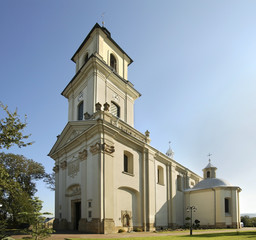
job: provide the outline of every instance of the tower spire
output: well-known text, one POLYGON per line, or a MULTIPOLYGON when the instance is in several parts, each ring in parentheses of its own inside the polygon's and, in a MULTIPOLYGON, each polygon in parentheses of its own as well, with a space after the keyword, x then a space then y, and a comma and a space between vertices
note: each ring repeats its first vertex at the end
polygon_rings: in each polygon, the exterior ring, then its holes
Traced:
POLYGON ((175 157, 174 156, 174 153, 171 148, 171 141, 169 141, 169 148, 166 153, 167 156, 171 158, 175 157))

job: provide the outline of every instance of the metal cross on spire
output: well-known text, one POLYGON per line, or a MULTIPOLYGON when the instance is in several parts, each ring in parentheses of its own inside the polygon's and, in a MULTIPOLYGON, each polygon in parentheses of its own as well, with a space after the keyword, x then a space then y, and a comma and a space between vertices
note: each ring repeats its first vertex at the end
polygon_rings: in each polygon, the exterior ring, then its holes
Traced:
POLYGON ((210 153, 207 155, 209 158, 209 164, 211 161, 210 157, 213 155, 210 153))
POLYGON ((106 27, 103 25, 105 24, 104 21, 104 16, 105 12, 104 11, 101 15, 102 25, 102 27, 106 27))

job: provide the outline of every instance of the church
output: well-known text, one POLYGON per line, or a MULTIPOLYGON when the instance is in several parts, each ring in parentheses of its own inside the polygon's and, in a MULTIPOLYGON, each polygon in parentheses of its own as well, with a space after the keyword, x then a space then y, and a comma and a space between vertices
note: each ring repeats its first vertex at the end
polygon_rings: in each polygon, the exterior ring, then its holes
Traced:
POLYGON ((52 148, 49 155, 55 162, 55 214, 54 229, 59 230, 74 230, 89 233, 113 233, 121 230, 130 231, 134 230, 153 231, 157 229, 183 227, 186 223, 186 218, 190 216, 190 211, 194 206, 193 219, 201 220, 199 225, 211 228, 216 227, 229 227, 236 228, 240 227, 239 194, 241 189, 215 177, 217 168, 210 163, 203 169, 204 177, 200 176, 174 160, 174 154, 170 147, 165 155, 150 145, 150 135, 149 131, 142 133, 134 128, 134 108, 135 100, 141 96, 134 86, 128 79, 128 67, 133 61, 128 55, 113 39, 108 29, 96 23, 75 53, 71 59, 76 65, 76 72, 74 76, 61 93, 68 101, 68 122, 52 148))

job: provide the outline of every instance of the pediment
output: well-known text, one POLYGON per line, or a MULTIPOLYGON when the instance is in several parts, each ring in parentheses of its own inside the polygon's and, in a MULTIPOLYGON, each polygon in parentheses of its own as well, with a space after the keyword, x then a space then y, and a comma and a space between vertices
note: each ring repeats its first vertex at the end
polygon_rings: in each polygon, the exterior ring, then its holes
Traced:
POLYGON ((52 158, 54 154, 64 147, 70 144, 77 138, 83 134, 89 129, 96 124, 96 122, 92 120, 93 121, 80 121, 68 122, 68 123, 65 127, 62 132, 57 138, 57 140, 48 155, 52 158))

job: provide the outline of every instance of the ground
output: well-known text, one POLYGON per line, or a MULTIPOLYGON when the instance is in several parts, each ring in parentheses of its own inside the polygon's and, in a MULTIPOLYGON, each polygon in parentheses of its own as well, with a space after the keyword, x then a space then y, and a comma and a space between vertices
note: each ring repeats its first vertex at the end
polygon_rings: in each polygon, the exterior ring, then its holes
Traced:
MULTIPOLYGON (((187 230, 185 231, 173 231, 153 233, 153 232, 128 233, 102 234, 90 234, 72 233, 68 234, 58 233, 53 234, 48 240, 52 239, 55 240, 75 239, 119 239, 123 238, 130 239, 136 238, 143 239, 147 237, 152 237, 151 240, 159 239, 160 237, 177 236, 188 235, 189 238, 189 231, 187 230)), ((216 234, 216 236, 212 236, 212 240, 217 239, 223 239, 223 236, 231 234, 232 232, 235 233, 239 232, 238 236, 240 232, 241 234, 240 238, 236 238, 235 236, 231 236, 226 239, 246 239, 246 235, 244 233, 248 231, 252 232, 248 238, 252 239, 256 239, 256 228, 243 228, 238 230, 234 229, 227 229, 205 230, 195 230, 193 231, 193 235, 200 236, 203 234, 216 234), (218 237, 218 234, 222 234, 220 235, 218 237)), ((14 235, 16 236, 11 236, 15 239, 23 239, 21 238, 26 236, 22 235, 14 235)), ((205 236, 205 239, 202 235, 201 240, 210 238, 208 237, 210 236, 205 236)), ((165 238, 161 240, 165 240, 167 238, 165 238)), ((187 238, 181 238, 185 240, 187 238)))

